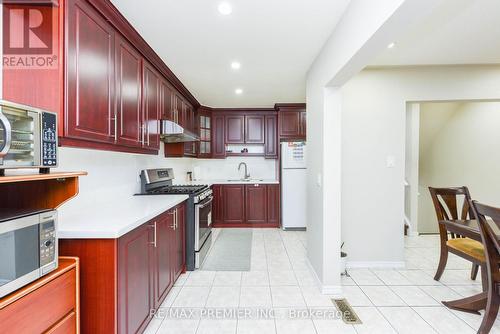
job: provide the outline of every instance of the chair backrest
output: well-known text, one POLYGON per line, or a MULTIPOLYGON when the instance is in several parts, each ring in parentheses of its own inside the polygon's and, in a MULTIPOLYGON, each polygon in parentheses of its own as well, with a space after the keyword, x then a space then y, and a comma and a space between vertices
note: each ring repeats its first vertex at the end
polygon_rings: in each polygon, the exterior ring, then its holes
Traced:
POLYGON ((438 221, 443 220, 457 220, 476 219, 470 205, 471 197, 467 187, 463 186, 464 187, 442 188, 437 188, 429 187, 429 189, 436 213, 438 221), (458 208, 461 203, 462 201, 462 206, 459 217, 459 214, 458 208))
POLYGON ((470 201, 470 205, 476 215, 483 243, 487 260, 491 260, 491 263, 498 263, 500 259, 500 243, 498 239, 497 234, 492 227, 492 224, 496 224, 497 230, 500 229, 500 208, 497 208, 482 204, 476 201, 470 201))

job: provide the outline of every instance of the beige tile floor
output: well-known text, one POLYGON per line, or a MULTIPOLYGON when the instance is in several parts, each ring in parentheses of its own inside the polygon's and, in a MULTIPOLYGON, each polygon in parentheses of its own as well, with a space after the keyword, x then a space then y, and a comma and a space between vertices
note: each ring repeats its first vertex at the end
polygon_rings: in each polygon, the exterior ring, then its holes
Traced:
MULTIPOLYGON (((253 229, 251 272, 225 272, 195 271, 181 276, 162 305, 162 312, 185 310, 196 311, 194 316, 183 314, 154 318, 145 333, 201 334, 218 333, 245 334, 255 333, 259 334, 276 333, 280 334, 375 333, 413 333, 417 334, 432 333, 475 333, 481 322, 481 316, 451 311, 441 304, 441 300, 448 300, 470 295, 481 291, 480 278, 476 281, 470 281, 470 263, 452 255, 449 260, 447 268, 440 282, 433 281, 433 276, 438 263, 439 241, 437 236, 405 237, 405 256, 406 268, 401 270, 385 269, 349 269, 350 277, 343 277, 342 281, 344 294, 364 324, 359 325, 345 325, 342 320, 319 316, 292 318, 295 310, 313 309, 317 311, 334 312, 335 308, 331 301, 332 296, 322 295, 315 285, 315 281, 308 267, 306 257, 306 232, 286 232, 276 229, 253 229), (251 315, 229 318, 219 315, 209 316, 207 312, 214 309, 247 310, 253 311, 251 315), (256 316, 257 310, 274 310, 274 317, 256 316)), ((497 321, 491 333, 500 333, 500 321, 497 321)))

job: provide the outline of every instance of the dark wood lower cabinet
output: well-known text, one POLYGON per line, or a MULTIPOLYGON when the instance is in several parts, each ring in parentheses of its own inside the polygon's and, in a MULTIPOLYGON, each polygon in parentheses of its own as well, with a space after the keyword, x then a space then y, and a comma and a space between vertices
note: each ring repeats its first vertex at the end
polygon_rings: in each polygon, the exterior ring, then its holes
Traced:
POLYGON ((151 247, 152 239, 152 227, 156 222, 143 225, 122 237, 118 241, 118 318, 119 322, 118 327, 121 333, 135 333, 143 330, 148 325, 150 310, 154 308, 154 290, 153 288, 156 265, 154 259, 158 251, 151 247))
POLYGON ((280 223, 279 213, 280 213, 280 189, 279 184, 237 184, 225 185, 220 184, 212 186, 214 198, 213 211, 213 227, 279 227, 280 223))
POLYGON ((244 200, 245 196, 245 185, 224 185, 222 193, 223 193, 223 204, 224 220, 224 224, 241 224, 245 222, 245 204, 244 200))
POLYGON ((80 300, 81 310, 81 333, 140 333, 145 329, 151 319, 151 312, 159 307, 172 287, 175 281, 185 269, 185 204, 183 203, 117 239, 59 239, 59 254, 76 256, 80 257, 81 269, 80 281, 82 292, 80 300))
POLYGON ((245 186, 245 204, 246 222, 252 224, 263 224, 267 223, 267 199, 266 201, 267 193, 267 185, 257 184, 245 186))
POLYGON ((171 241, 175 238, 173 229, 174 219, 174 213, 164 215, 156 221, 156 248, 156 253, 154 257, 154 264, 156 268, 154 271, 155 275, 154 280, 154 306, 158 307, 166 296, 171 287, 173 286, 174 280, 172 273, 173 262, 172 251, 172 245, 171 241))

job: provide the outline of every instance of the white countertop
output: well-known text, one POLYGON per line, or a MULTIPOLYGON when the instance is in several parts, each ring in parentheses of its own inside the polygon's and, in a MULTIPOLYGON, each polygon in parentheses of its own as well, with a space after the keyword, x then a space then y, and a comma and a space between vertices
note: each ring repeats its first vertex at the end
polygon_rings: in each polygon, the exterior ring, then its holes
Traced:
MULTIPOLYGON (((149 196, 140 196, 118 197, 105 203, 97 201, 87 205, 73 205, 77 203, 66 203, 70 205, 62 205, 58 210, 58 237, 62 239, 83 239, 118 238, 147 222, 166 211, 188 199, 188 195, 153 195, 149 196)), ((77 201, 77 198, 72 200, 77 201)))
POLYGON ((214 184, 279 184, 279 181, 274 179, 251 179, 251 181, 236 180, 232 180, 230 181, 227 179, 203 179, 201 180, 195 180, 190 182, 182 183, 183 184, 202 185, 206 185, 205 184, 210 186, 214 184))

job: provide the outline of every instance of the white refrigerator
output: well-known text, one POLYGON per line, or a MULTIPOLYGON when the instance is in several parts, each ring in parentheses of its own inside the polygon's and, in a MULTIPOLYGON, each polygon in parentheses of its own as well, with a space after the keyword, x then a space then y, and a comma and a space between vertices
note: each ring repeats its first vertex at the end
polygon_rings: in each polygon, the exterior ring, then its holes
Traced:
POLYGON ((285 230, 305 230, 307 226, 306 223, 306 194, 307 190, 306 169, 306 142, 281 142, 281 206, 282 228, 285 230))

